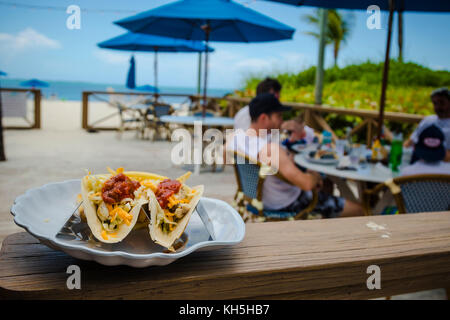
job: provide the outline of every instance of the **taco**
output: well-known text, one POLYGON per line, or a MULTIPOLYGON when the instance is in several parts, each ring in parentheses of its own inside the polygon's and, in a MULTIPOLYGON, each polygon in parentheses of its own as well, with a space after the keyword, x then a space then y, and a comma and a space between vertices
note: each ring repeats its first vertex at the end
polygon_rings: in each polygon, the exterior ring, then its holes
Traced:
POLYGON ((163 179, 164 177, 148 173, 136 172, 124 172, 122 167, 115 171, 108 168, 109 174, 88 175, 84 177, 81 182, 81 192, 83 203, 84 213, 89 227, 95 238, 104 243, 116 243, 122 241, 134 227, 140 215, 143 216, 142 206, 148 202, 147 188, 141 185, 141 182, 146 179, 163 179))
POLYGON ((149 201, 148 205, 151 216, 149 227, 150 236, 152 240, 171 251, 175 251, 173 247, 174 242, 181 237, 197 204, 203 193, 204 187, 201 185, 191 188, 185 184, 186 179, 190 176, 189 172, 175 180, 169 179, 160 180, 158 184, 144 183, 149 188, 147 193, 149 201))

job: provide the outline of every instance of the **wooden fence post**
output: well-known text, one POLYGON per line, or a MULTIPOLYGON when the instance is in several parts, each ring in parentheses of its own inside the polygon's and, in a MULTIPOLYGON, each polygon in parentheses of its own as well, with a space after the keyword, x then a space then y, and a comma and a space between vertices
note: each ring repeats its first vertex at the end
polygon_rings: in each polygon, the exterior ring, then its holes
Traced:
POLYGON ((82 94, 82 128, 87 130, 88 128, 88 104, 89 94, 91 93, 83 91, 82 94))
POLYGON ((40 129, 41 127, 41 90, 37 89, 38 90, 32 90, 32 91, 34 95, 34 123, 33 128, 36 129, 40 129))

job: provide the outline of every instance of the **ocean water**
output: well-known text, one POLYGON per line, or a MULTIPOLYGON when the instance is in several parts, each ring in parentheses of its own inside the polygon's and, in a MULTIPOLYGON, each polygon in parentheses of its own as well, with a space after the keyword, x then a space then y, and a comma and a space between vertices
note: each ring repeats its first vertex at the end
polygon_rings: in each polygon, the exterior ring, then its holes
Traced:
MULTIPOLYGON (((44 88, 40 88, 45 99, 81 101, 83 91, 107 91, 107 88, 111 88, 115 91, 126 92, 134 91, 125 87, 125 85, 83 82, 61 81, 45 81, 49 83, 49 87, 44 88)), ((194 94, 198 93, 196 87, 180 87, 160 86, 160 93, 194 94)), ((26 80, 24 79, 7 79, 3 78, 1 81, 1 87, 8 88, 25 88, 19 83, 26 80)), ((208 96, 223 96, 228 93, 232 93, 234 89, 226 89, 208 88, 208 96)), ((170 98, 164 99, 170 102, 170 98)), ((178 100, 180 99, 173 98, 173 100, 178 100)), ((135 91, 139 93, 143 91, 135 91)))

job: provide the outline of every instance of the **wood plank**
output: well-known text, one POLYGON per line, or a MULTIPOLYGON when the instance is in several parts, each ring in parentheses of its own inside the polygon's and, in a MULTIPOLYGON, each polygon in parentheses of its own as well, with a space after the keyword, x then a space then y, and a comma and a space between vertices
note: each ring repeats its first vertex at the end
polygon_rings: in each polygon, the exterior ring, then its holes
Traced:
POLYGON ((82 92, 82 129, 89 129, 88 123, 89 105, 89 97, 90 93, 88 92, 82 92))
POLYGON ((110 299, 124 298, 147 299, 265 299, 281 298, 285 299, 316 298, 326 299, 371 298, 450 286, 450 212, 403 215, 362 217, 322 220, 278 222, 248 224, 244 241, 236 246, 208 252, 196 252, 167 266, 138 269, 123 266, 107 267, 92 262, 77 260, 66 255, 37 244, 35 239, 25 233, 14 234, 5 239, 0 256, 0 297, 110 299), (82 290, 67 290, 65 284, 67 279, 66 268, 72 264, 77 264, 82 269, 82 290), (367 290, 367 267, 374 264, 381 268, 381 290, 367 290), (367 226, 367 222, 374 222, 386 228, 376 232, 367 226))
POLYGON ((34 95, 34 123, 33 128, 38 129, 42 128, 41 127, 41 90, 35 89, 34 89, 30 91, 32 91, 34 95))

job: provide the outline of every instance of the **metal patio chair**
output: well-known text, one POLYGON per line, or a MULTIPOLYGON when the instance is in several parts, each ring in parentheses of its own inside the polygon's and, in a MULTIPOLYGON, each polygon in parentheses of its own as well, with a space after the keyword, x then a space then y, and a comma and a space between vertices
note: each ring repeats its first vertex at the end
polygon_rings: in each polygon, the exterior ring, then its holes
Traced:
MULTIPOLYGON (((270 167, 258 161, 252 160, 247 156, 239 152, 234 152, 234 165, 236 179, 238 187, 234 200, 238 211, 245 221, 249 220, 249 215, 253 219, 256 217, 264 221, 271 221, 292 220, 307 219, 317 204, 318 197, 316 192, 313 192, 313 198, 309 206, 303 210, 299 212, 281 211, 264 209, 262 199, 262 188, 268 171, 270 167)), ((276 174, 279 178, 287 182, 280 174, 276 174)))
POLYGON ((170 128, 168 124, 161 121, 160 118, 163 116, 169 115, 173 113, 173 109, 171 105, 166 103, 158 102, 152 102, 152 106, 149 110, 149 112, 146 117, 146 127, 154 132, 153 141, 156 134, 161 136, 161 132, 164 131, 168 135, 165 137, 170 139, 170 128))
POLYGON ((450 174, 424 174, 418 175, 399 177, 389 180, 376 186, 371 190, 366 190, 363 195, 363 204, 366 215, 372 215, 371 200, 373 196, 378 195, 382 192, 391 192, 394 198, 397 207, 400 214, 407 213, 429 212, 440 211, 450 211, 450 174))

